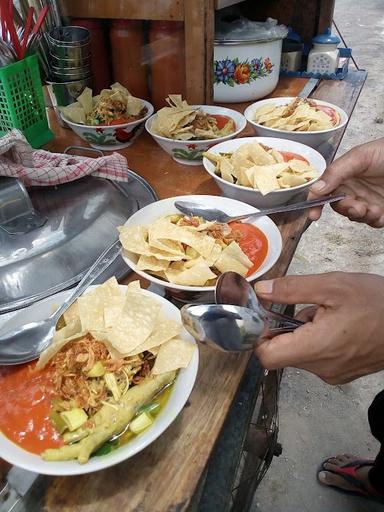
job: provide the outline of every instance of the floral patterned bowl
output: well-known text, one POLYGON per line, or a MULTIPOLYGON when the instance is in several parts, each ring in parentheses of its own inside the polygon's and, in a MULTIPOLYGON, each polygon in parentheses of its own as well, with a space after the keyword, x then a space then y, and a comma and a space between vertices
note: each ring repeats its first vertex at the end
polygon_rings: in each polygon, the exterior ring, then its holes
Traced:
POLYGON ((130 146, 137 137, 143 131, 144 123, 153 114, 154 108, 151 103, 141 100, 144 105, 147 109, 147 113, 142 118, 132 122, 117 125, 103 126, 94 126, 79 124, 68 120, 61 114, 63 120, 79 137, 89 143, 91 147, 105 151, 110 151, 122 149, 130 146))
POLYGON ((156 134, 151 129, 152 123, 156 116, 155 114, 147 120, 145 126, 147 131, 160 146, 165 151, 177 162, 186 165, 202 165, 203 159, 202 154, 213 146, 221 142, 235 138, 246 126, 247 122, 244 116, 240 113, 234 110, 218 106, 200 105, 193 105, 192 108, 200 108, 205 112, 209 114, 223 115, 232 118, 235 124, 236 128, 234 132, 227 136, 214 139, 202 140, 191 140, 185 141, 167 138, 156 134))

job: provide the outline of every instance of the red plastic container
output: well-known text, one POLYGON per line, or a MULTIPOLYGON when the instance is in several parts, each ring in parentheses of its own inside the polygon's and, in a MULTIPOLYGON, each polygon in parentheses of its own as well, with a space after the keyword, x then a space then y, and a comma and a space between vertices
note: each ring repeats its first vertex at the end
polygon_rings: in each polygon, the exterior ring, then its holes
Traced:
POLYGON ((185 98, 185 77, 184 66, 185 56, 184 25, 182 22, 170 21, 152 21, 149 35, 151 62, 151 101, 157 110, 166 105, 165 98, 170 94, 181 94, 185 98))
POLYGON ((75 18, 71 23, 76 26, 80 26, 86 28, 90 31, 91 37, 90 45, 91 51, 91 58, 92 86, 94 94, 98 94, 103 88, 109 88, 112 83, 111 71, 109 61, 108 39, 107 38, 106 28, 104 24, 101 20, 91 19, 81 19, 75 18))
POLYGON ((144 26, 142 21, 130 20, 113 20, 111 25, 110 34, 110 40, 112 56, 112 64, 114 81, 119 82, 127 88, 133 96, 144 99, 149 99, 149 93, 147 71, 147 65, 144 58, 145 34, 144 26))

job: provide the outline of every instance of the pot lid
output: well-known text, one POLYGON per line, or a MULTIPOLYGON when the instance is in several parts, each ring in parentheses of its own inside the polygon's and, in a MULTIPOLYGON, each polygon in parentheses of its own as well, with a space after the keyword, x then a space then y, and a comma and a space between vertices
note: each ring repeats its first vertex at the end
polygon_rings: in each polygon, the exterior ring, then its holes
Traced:
POLYGON ((338 36, 331 34, 331 29, 327 28, 325 32, 322 34, 320 34, 313 38, 312 41, 313 44, 339 44, 340 40, 338 36))
MULTIPOLYGON (((125 183, 92 177, 87 177, 55 187, 36 187, 28 190, 34 209, 47 222, 23 234, 12 234, 0 228, 0 313, 24 307, 52 294, 72 286, 78 282, 104 249, 118 239, 117 226, 123 224, 131 215, 144 206, 157 200, 157 195, 148 183, 136 173, 129 171, 129 180, 125 183)), ((120 257, 97 279, 101 283, 113 275, 119 279, 131 271, 120 257)))

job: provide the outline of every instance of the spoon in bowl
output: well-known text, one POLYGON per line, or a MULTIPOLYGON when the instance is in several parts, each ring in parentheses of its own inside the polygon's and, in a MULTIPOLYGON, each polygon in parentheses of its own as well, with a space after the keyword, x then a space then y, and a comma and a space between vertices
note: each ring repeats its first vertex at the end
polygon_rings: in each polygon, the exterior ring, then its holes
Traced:
POLYGON ((299 326, 305 323, 287 315, 277 312, 265 309, 260 303, 252 286, 246 279, 236 272, 228 271, 219 276, 216 283, 215 294, 215 300, 217 304, 225 304, 245 307, 256 312, 262 318, 269 320, 280 320, 282 327, 299 326))
POLYGON ((54 335, 57 322, 61 316, 68 308, 95 280, 116 258, 121 253, 121 244, 118 239, 102 253, 85 275, 71 294, 57 310, 45 320, 26 324, 11 331, 0 334, 0 364, 5 365, 14 365, 28 362, 38 358, 41 352, 51 344, 54 335))
POLYGON ((201 204, 185 201, 175 201, 174 205, 181 212, 188 216, 196 216, 201 217, 208 221, 216 221, 220 223, 226 223, 259 217, 276 213, 288 212, 293 211, 311 208, 317 206, 339 201, 345 198, 345 194, 341 194, 336 196, 329 196, 321 199, 309 200, 301 202, 264 209, 257 212, 236 216, 231 216, 220 210, 201 204))

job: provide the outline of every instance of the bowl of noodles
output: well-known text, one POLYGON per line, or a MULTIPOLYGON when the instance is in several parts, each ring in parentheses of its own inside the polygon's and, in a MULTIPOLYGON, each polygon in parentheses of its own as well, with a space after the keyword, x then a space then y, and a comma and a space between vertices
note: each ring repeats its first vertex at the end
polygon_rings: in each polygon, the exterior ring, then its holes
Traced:
POLYGON ((62 119, 79 137, 87 142, 95 149, 111 151, 122 149, 131 145, 142 131, 146 120, 153 114, 154 108, 148 101, 132 96, 126 88, 119 83, 115 83, 108 89, 103 89, 99 95, 93 96, 92 89, 86 88, 78 98, 76 102, 64 107, 59 107, 62 119))
POLYGON ((179 95, 170 95, 167 99, 168 107, 164 107, 146 121, 145 127, 148 132, 164 151, 171 155, 176 162, 187 165, 202 165, 202 154, 215 144, 234 138, 245 128, 247 123, 245 117, 240 113, 234 110, 218 106, 204 105, 190 105, 179 95))
POLYGON ((271 98, 256 102, 249 106, 244 112, 245 117, 253 127, 258 136, 277 137, 294 141, 316 148, 344 129, 348 121, 348 114, 339 107, 326 101, 291 97, 280 97, 278 98, 271 98))
POLYGON ((218 144, 205 153, 203 162, 205 169, 221 189, 225 196, 245 202, 258 208, 267 208, 286 204, 295 200, 296 196, 307 194, 309 187, 322 175, 326 167, 326 162, 322 155, 313 148, 297 142, 280 138, 262 137, 244 137, 218 144))

